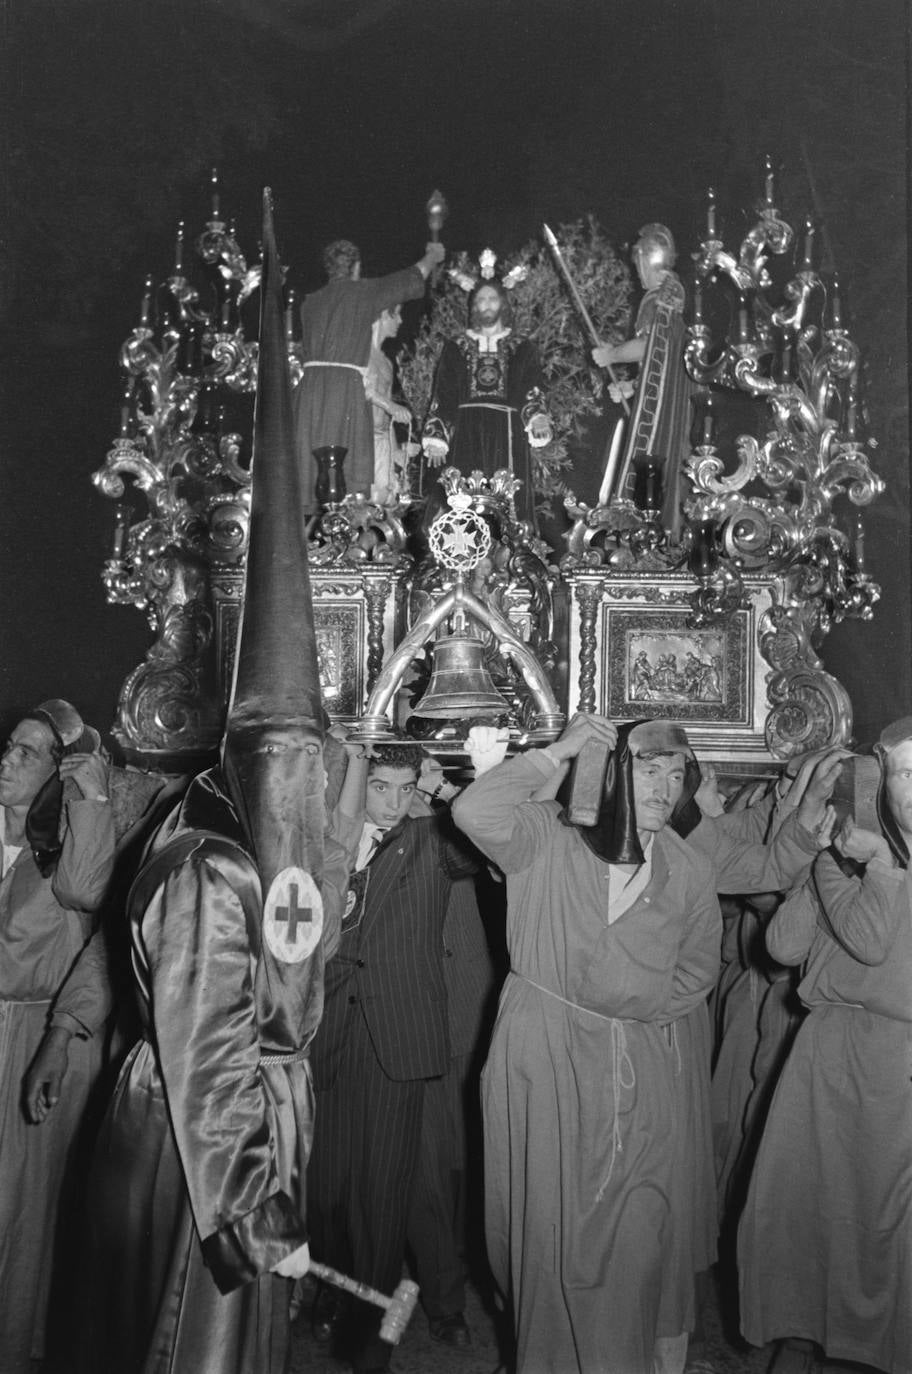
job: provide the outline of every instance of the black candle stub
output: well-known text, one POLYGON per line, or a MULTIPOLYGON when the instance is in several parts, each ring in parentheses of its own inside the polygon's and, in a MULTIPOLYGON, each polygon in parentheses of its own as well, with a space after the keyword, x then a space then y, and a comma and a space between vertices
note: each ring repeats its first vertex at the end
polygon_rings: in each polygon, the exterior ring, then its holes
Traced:
POLYGON ((318 502, 323 507, 341 502, 346 494, 347 489, 343 467, 343 462, 348 450, 346 446, 321 446, 313 450, 318 469, 315 481, 315 495, 318 502))
POLYGON ((712 576, 719 564, 719 554, 716 542, 716 525, 713 519, 692 522, 689 529, 688 569, 696 579, 704 579, 712 576))
POLYGON ((654 457, 637 460, 635 471, 634 502, 638 508, 650 513, 658 511, 661 505, 662 496, 661 461, 654 457))

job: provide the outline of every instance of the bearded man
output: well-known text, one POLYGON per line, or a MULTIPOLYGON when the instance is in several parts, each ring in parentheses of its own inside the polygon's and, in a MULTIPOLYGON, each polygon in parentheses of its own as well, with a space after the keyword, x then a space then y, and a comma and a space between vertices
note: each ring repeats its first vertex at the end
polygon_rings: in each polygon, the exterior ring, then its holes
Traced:
MULTIPOLYGON (((531 450, 547 445, 552 440, 552 426, 545 402, 543 374, 535 344, 512 333, 510 305, 505 287, 495 279, 480 281, 469 298, 470 327, 457 338, 445 342, 437 366, 431 404, 423 431, 422 446, 430 467, 454 466, 465 476, 478 469, 490 478, 498 469, 508 469, 521 483, 515 498, 517 517, 534 525, 534 474, 531 450)), ((426 527, 446 504, 445 492, 438 481, 429 494, 426 527)))

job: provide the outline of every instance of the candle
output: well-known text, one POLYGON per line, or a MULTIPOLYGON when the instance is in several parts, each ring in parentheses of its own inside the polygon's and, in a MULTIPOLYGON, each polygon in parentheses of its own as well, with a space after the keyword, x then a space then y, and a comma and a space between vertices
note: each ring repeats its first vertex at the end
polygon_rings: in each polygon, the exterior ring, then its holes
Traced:
POLYGON ((658 462, 648 461, 646 465, 646 509, 650 512, 658 511, 661 499, 661 481, 658 462))
POLYGON ((222 331, 226 332, 230 329, 232 308, 232 299, 229 291, 227 288, 221 303, 220 322, 220 327, 222 331))
POLYGON ((212 379, 206 379, 200 386, 197 398, 197 407, 195 421, 193 427, 197 432, 211 432, 217 421, 217 385, 212 379))
POLYGON ((739 297, 737 343, 740 344, 748 344, 751 337, 750 316, 747 299, 742 293, 739 297))
POLYGON ((812 220, 808 218, 805 223, 804 232, 804 243, 802 260, 800 264, 800 269, 804 271, 813 271, 814 241, 816 230, 812 220))
POLYGON ((120 414, 120 437, 125 438, 130 437, 132 430, 134 389, 135 385, 134 379, 130 378, 124 391, 120 414))
POLYGON ((765 160, 765 200, 767 207, 773 208, 774 203, 774 175, 771 157, 767 154, 765 160))
POLYGON ((293 320, 295 299, 294 290, 289 288, 286 299, 285 314, 285 331, 287 341, 290 345, 293 341, 293 320))
POLYGON ((619 461, 624 428, 624 417, 618 419, 613 434, 609 453, 598 497, 598 505, 603 507, 609 504, 619 461))
POLYGON ((118 502, 115 508, 115 523, 113 535, 111 556, 114 561, 122 558, 129 522, 129 506, 123 502, 118 502))
POLYGON ((707 193, 707 205, 706 209, 707 217, 707 238, 714 239, 716 235, 716 201, 714 188, 710 187, 707 193))
POLYGON ((711 577, 718 565, 719 558, 716 543, 715 521, 711 519, 693 521, 689 528, 688 568, 693 576, 698 579, 711 577))
POLYGON ((696 327, 703 324, 703 301, 702 282, 701 278, 697 275, 694 280, 693 295, 693 322, 696 327))
POLYGON ((830 321, 832 329, 839 329, 842 325, 842 302, 841 298, 838 274, 834 274, 830 302, 830 321))
POLYGON ((854 442, 856 438, 857 418, 857 394, 854 385, 850 385, 847 393, 844 425, 847 439, 854 442))
POLYGON ((635 492, 635 504, 650 517, 658 510, 661 504, 660 462, 650 455, 636 463, 635 492))
POLYGON ((790 383, 793 379, 793 352, 791 339, 787 338, 783 344, 781 355, 780 372, 780 381, 784 383, 790 383))
POLYGON ((141 304, 141 310, 139 328, 148 328, 150 323, 151 313, 151 306, 153 287, 153 278, 150 274, 145 277, 144 292, 141 304))
POLYGON ((862 513, 859 511, 853 516, 854 553, 855 572, 862 575, 865 571, 865 531, 862 513))
POLYGON ((217 168, 213 167, 211 175, 212 199, 212 218, 218 221, 220 209, 220 199, 218 181, 218 173, 217 168))
POLYGON ((713 398, 710 392, 706 398, 702 419, 702 431, 701 442, 703 446, 712 447, 714 436, 714 429, 715 419, 713 407, 713 398))
POLYGON ((177 230, 175 253, 174 270, 175 274, 179 274, 182 269, 182 263, 184 236, 184 222, 180 220, 177 230))

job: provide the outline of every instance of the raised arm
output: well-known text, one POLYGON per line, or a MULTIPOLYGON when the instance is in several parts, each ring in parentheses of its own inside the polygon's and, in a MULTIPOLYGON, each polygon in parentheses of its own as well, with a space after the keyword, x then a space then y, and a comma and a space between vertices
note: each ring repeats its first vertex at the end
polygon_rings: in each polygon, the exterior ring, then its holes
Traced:
POLYGON ((72 754, 61 761, 60 776, 64 783, 64 832, 62 848, 52 883, 54 897, 65 908, 89 912, 97 910, 103 899, 113 871, 115 842, 112 808, 108 799, 107 765, 100 754, 72 754))
POLYGON ((787 966, 797 966, 804 962, 811 950, 820 914, 820 908, 813 882, 808 881, 789 894, 776 910, 765 929, 764 936, 768 954, 778 963, 787 966))
POLYGON ((903 889, 907 881, 906 871, 893 866, 886 841, 870 832, 853 828, 852 840, 860 842, 860 837, 869 836, 880 844, 870 848, 864 877, 850 877, 844 874, 831 855, 822 855, 815 868, 814 880, 822 909, 824 927, 848 954, 863 964, 876 965, 884 962, 892 948, 901 922, 909 920, 909 900, 903 889))
POLYGON ((580 713, 574 717, 560 738, 544 750, 533 750, 502 763, 471 784, 453 804, 453 815, 457 825, 506 873, 518 872, 529 866, 540 852, 556 822, 555 805, 532 801, 532 797, 555 772, 584 749, 597 743, 613 748, 617 740, 616 727, 605 717, 580 713))

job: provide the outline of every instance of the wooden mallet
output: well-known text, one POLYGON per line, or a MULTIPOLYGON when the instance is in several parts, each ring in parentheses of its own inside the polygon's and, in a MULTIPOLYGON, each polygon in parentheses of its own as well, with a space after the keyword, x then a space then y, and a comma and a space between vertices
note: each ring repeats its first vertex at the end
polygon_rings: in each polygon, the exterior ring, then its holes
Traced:
POLYGON ((419 1292, 418 1285, 410 1280, 402 1280, 390 1297, 319 1262, 311 1261, 308 1272, 326 1282, 365 1301, 386 1309, 380 1329, 380 1338, 391 1344, 398 1344, 415 1308, 419 1292))

